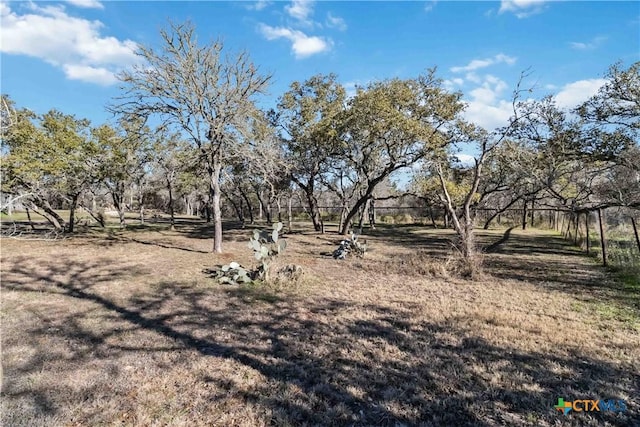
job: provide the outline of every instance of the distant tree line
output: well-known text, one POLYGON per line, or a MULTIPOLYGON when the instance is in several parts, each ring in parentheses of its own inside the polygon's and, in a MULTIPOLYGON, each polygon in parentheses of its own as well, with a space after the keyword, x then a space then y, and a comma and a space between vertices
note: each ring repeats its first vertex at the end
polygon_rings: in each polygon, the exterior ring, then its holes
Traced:
POLYGON ((39 116, 15 104, 8 95, 2 95, 2 189, 5 209, 12 201, 44 216, 57 229, 73 232, 75 211, 81 207, 103 226, 105 208, 116 211, 122 226, 126 226, 125 212, 135 208, 143 222, 147 206, 163 209, 175 224, 175 213, 201 214, 214 223, 214 252, 222 252, 222 210, 243 222, 262 217, 272 222, 272 214, 290 213, 292 203, 301 206, 317 231, 324 230, 319 200, 330 200, 340 208, 339 230, 346 234, 365 213, 372 200, 405 197, 430 209, 443 209, 458 238, 458 248, 466 259, 473 260, 477 251, 473 233, 478 209, 493 211, 483 225, 486 229, 497 216, 515 207, 523 209, 552 208, 567 212, 577 222, 582 214, 613 206, 640 208, 640 82, 638 62, 625 69, 622 63, 612 65, 606 75, 607 82, 593 97, 569 112, 558 107, 551 95, 540 100, 527 99, 526 75, 522 76, 512 98, 513 114, 505 126, 492 132, 464 119, 463 93, 447 90, 433 68, 414 78, 379 80, 360 87, 350 98, 335 74, 313 76, 302 82, 293 82, 272 110, 264 111, 255 104, 267 89, 272 77, 260 71, 245 52, 230 56, 220 41, 199 45, 193 25, 176 23, 161 32, 163 43, 159 51, 140 45, 138 52, 143 64, 120 73, 121 95, 107 107, 118 117, 114 123, 97 125, 55 110, 39 116), (474 164, 460 164, 455 156, 461 147, 474 146, 474 164), (412 175, 408 188, 399 191, 390 180, 400 172, 412 175), (69 218, 62 218, 53 209, 61 203, 70 210, 69 218))

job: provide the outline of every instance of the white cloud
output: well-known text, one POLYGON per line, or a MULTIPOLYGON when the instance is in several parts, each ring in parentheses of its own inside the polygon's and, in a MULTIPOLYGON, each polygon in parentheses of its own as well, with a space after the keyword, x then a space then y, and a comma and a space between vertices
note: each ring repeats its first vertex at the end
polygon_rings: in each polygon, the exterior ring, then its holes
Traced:
POLYGON ((475 59, 465 66, 460 66, 452 67, 450 70, 455 73, 462 72, 472 72, 476 70, 488 67, 495 64, 504 63, 512 65, 516 62, 517 58, 513 57, 500 53, 493 57, 482 59, 475 59))
POLYGON ((72 5, 83 8, 91 8, 104 9, 103 5, 100 1, 96 0, 65 0, 66 2, 71 4, 72 5))
POLYGON ((577 106, 597 93, 598 89, 606 83, 606 79, 586 79, 567 84, 562 89, 555 97, 556 103, 558 107, 570 109, 577 106))
POLYGON ((470 72, 465 75, 465 79, 473 83, 475 83, 480 84, 482 81, 481 77, 477 74, 473 72, 470 72))
POLYGON ((596 48, 600 46, 607 38, 602 36, 594 37, 590 42, 570 42, 569 44, 573 49, 580 50, 591 50, 596 48))
MULTIPOLYGON (((503 95, 507 94, 508 86, 503 80, 491 75, 484 75, 481 84, 468 92, 467 107, 464 113, 466 119, 489 130, 508 125, 509 119, 513 113, 513 106, 511 100, 505 100, 503 95)), ((606 79, 587 79, 565 84, 555 96, 556 105, 563 109, 572 109, 596 94, 599 88, 606 83, 606 79)), ((545 85, 546 89, 558 89, 553 85, 545 85)))
POLYGON ((282 27, 273 27, 260 23, 259 30, 267 40, 273 40, 281 38, 285 38, 292 42, 292 50, 296 58, 302 58, 330 50, 332 43, 330 39, 329 40, 315 36, 308 36, 300 31, 282 27))
POLYGON ((41 59, 63 70, 68 78, 107 85, 115 82, 114 73, 126 66, 137 63, 138 59, 135 54, 136 43, 130 40, 121 41, 113 37, 105 37, 100 34, 103 24, 99 21, 91 21, 67 15, 63 7, 53 6, 40 7, 34 4, 29 5, 33 13, 19 15, 12 11, 7 4, 2 3, 1 11, 2 17, 2 26, 0 33, 2 40, 0 51, 6 54, 26 55, 41 59))
POLYGON ((444 85, 446 89, 451 91, 457 89, 455 88, 461 86, 464 84, 464 80, 461 78, 454 78, 452 79, 447 79, 443 81, 443 85, 444 85))
POLYGON ((488 130, 492 130, 506 125, 513 112, 511 101, 500 100, 492 106, 480 101, 474 101, 468 102, 468 106, 464 113, 465 118, 471 122, 483 127, 488 130))
POLYGON ((247 10, 251 10, 260 11, 264 9, 269 6, 272 2, 267 0, 259 0, 254 3, 251 3, 245 6, 247 10))
POLYGON ((455 156, 461 164, 461 165, 467 167, 476 165, 475 164, 475 157, 472 155, 467 154, 463 153, 456 153, 455 156))
POLYGON ((427 1, 424 8, 425 12, 431 12, 435 7, 438 2, 438 0, 429 0, 431 1, 427 1))
POLYGON ((511 12, 515 14, 519 18, 523 18, 542 12, 544 8, 544 4, 548 2, 548 0, 502 0, 500 8, 498 13, 511 12))
POLYGON ((116 83, 117 79, 111 71, 103 67, 95 67, 87 65, 78 65, 68 64, 63 66, 66 75, 71 79, 100 84, 104 85, 108 85, 116 83))
POLYGON ((328 27, 332 28, 336 28, 341 31, 345 31, 347 29, 347 25, 343 18, 335 16, 333 16, 330 11, 327 15, 327 21, 326 23, 328 27))
POLYGON ((467 108, 464 113, 466 119, 483 127, 489 130, 508 125, 508 118, 512 115, 512 102, 501 99, 508 87, 507 83, 495 76, 488 74, 481 78, 475 74, 474 76, 480 82, 479 86, 468 92, 471 99, 467 102, 467 108))
POLYGON ((309 18, 313 13, 314 1, 312 0, 292 0, 291 5, 285 7, 285 11, 292 17, 302 23, 308 24, 310 23, 309 18))

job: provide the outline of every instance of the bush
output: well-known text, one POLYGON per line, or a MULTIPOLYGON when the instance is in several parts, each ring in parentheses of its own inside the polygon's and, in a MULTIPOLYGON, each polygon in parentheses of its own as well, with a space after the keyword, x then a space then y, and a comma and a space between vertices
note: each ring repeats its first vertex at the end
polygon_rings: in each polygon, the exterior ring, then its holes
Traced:
POLYGON ((388 224, 395 224, 395 218, 392 216, 394 215, 381 215, 379 221, 380 219, 380 222, 388 224))
POLYGON ((400 224, 414 224, 414 220, 413 216, 407 213, 402 213, 404 214, 396 214, 394 217, 395 223, 400 224))
POLYGON ((376 272, 401 274, 406 276, 440 278, 440 279, 459 278, 474 280, 484 277, 482 269, 482 255, 479 254, 474 258, 467 260, 456 253, 452 253, 445 259, 433 257, 427 251, 417 251, 417 252, 406 254, 402 254, 384 262, 365 264, 357 264, 362 269, 376 272))

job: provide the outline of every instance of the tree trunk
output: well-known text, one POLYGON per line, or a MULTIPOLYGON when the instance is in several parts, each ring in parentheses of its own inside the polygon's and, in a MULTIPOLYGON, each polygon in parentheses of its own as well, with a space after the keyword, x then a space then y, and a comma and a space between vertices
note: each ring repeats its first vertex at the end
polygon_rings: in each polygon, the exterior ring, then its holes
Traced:
POLYGON ((247 195, 244 191, 240 190, 241 195, 244 200, 248 210, 251 225, 252 224, 254 224, 253 208, 252 207, 250 200, 247 195))
POLYGON ((144 224, 145 220, 144 219, 144 198, 142 194, 140 194, 139 199, 139 219, 141 224, 144 224))
POLYGON ((360 213, 360 217, 358 226, 360 235, 362 233, 363 225, 365 216, 369 208, 371 199, 367 199, 367 200, 362 209, 360 213))
POLYGON ((372 193, 372 189, 365 193, 365 195, 358 200, 348 213, 342 226, 340 233, 344 235, 348 234, 350 224, 361 208, 366 204, 372 193))
POLYGON ((575 226, 574 244, 577 246, 579 241, 578 237, 579 227, 579 212, 578 212, 574 214, 575 226))
POLYGON ((429 205, 429 210, 428 208, 429 215, 432 223, 432 227, 433 226, 435 230, 436 229, 438 228, 436 223, 432 207, 433 206, 429 205))
POLYGON ((522 224, 522 230, 526 230, 527 224, 527 199, 523 200, 523 205, 522 224))
POLYGON ((38 197, 37 199, 32 201, 32 210, 37 213, 41 215, 47 219, 51 225, 53 225, 56 230, 60 231, 64 230, 65 221, 53 210, 48 201, 38 197), (42 212, 38 212, 38 208, 42 209, 42 212))
POLYGON ((292 196, 289 196, 288 199, 288 228, 289 232, 292 232, 292 224, 293 220, 292 211, 292 196))
POLYGON ((184 210, 185 215, 190 216, 192 215, 191 205, 189 199, 186 195, 183 195, 182 198, 184 205, 185 212, 184 210))
POLYGON ((346 216, 348 213, 348 209, 345 201, 342 201, 342 206, 340 214, 339 225, 338 230, 342 230, 343 226, 345 222, 346 216))
POLYGON ((306 197, 309 208, 309 214, 311 218, 315 231, 320 232, 324 232, 324 228, 318 205, 318 201, 314 194, 314 189, 311 184, 307 185, 303 185, 302 183, 296 181, 296 182, 304 192, 306 197))
POLYGON ((105 220, 104 216, 102 212, 97 212, 94 210, 88 208, 82 204, 80 206, 87 212, 88 212, 91 217, 98 222, 99 225, 104 228, 105 226, 105 220))
POLYGON ((170 179, 167 179, 167 186, 169 197, 169 209, 170 213, 171 229, 172 231, 175 230, 175 216, 173 198, 172 184, 170 179))
POLYGON ((602 209, 598 209, 599 228, 600 230, 600 237, 602 252, 603 262, 603 266, 607 267, 607 260, 606 245, 604 231, 603 220, 603 216, 602 209))
POLYGON ((231 204, 234 210, 239 221, 244 229, 245 223, 244 216, 242 211, 241 202, 239 207, 238 204, 231 197, 227 192, 223 192, 226 198, 231 204))
POLYGON ((639 236, 635 219, 632 215, 631 217, 632 226, 633 228, 636 242, 639 252, 640 250, 640 240, 639 236))
MULTIPOLYGON (((120 225, 124 229, 126 226, 124 210, 123 201, 124 196, 120 189, 121 188, 117 188, 111 191, 112 199, 114 203, 114 207, 117 209, 119 217, 120 225)), ((119 184, 117 187, 120 187, 119 184)))
MULTIPOLYGON (((376 215, 375 202, 375 198, 370 199, 369 210, 369 221, 371 229, 375 230, 376 220, 376 215)), ((435 226, 435 221, 434 224, 435 226)))
POLYGON ((30 227, 32 231, 35 231, 35 226, 33 222, 31 217, 30 210, 29 208, 25 206, 27 216, 30 227))
POLYGON ((75 215, 79 194, 73 194, 75 195, 71 195, 69 221, 68 225, 67 230, 70 234, 74 232, 75 219, 75 215))
POLYGON ((282 214, 281 212, 282 210, 280 197, 276 197, 276 201, 277 211, 278 222, 282 222, 282 214))
POLYGON ((502 209, 498 209, 495 213, 488 218, 483 226, 483 229, 487 230, 489 227, 491 222, 497 217, 498 218, 498 222, 500 225, 500 215, 508 209, 514 204, 518 201, 520 200, 520 198, 516 198, 509 203, 503 208, 502 209))
POLYGON ((204 205, 206 221, 207 223, 211 223, 212 221, 212 199, 213 201, 211 194, 210 194, 209 198, 204 205))
POLYGON ((531 208, 530 225, 532 227, 534 227, 535 213, 535 199, 531 200, 531 208))
POLYGON ((261 214, 259 218, 261 219, 262 217, 262 213, 265 215, 267 223, 270 224, 272 223, 271 212, 270 206, 269 206, 268 202, 265 204, 262 197, 262 191, 258 191, 257 188, 255 192, 259 201, 261 209, 261 214))
POLYGON ((219 160, 215 159, 211 168, 209 168, 210 178, 210 190, 212 202, 212 206, 214 225, 214 234, 213 253, 222 253, 222 220, 220 203, 221 197, 220 179, 221 165, 219 160))
POLYGON ((272 212, 272 206, 271 201, 272 200, 268 199, 266 205, 266 209, 265 211, 267 224, 271 224, 273 223, 272 212))

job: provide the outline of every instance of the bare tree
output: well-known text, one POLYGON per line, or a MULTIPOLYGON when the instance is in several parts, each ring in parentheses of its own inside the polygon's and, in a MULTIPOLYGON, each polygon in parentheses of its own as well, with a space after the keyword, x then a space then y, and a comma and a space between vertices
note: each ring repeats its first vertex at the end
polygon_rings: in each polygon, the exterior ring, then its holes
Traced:
POLYGON ((145 63, 120 74, 119 78, 123 83, 124 95, 118 98, 111 110, 118 113, 131 113, 142 117, 159 116, 165 126, 174 126, 186 133, 194 145, 198 148, 209 179, 210 200, 214 218, 214 239, 213 252, 222 253, 222 222, 220 204, 221 194, 220 181, 221 171, 233 146, 247 131, 247 120, 255 109, 253 98, 266 90, 271 76, 261 74, 244 51, 234 56, 226 55, 220 40, 203 46, 199 46, 194 26, 189 22, 182 24, 171 24, 169 28, 161 30, 163 45, 159 52, 150 47, 140 46, 137 53, 145 63))

